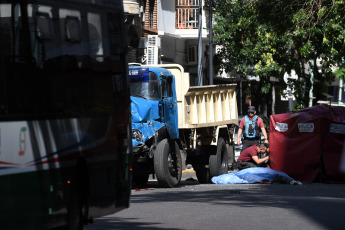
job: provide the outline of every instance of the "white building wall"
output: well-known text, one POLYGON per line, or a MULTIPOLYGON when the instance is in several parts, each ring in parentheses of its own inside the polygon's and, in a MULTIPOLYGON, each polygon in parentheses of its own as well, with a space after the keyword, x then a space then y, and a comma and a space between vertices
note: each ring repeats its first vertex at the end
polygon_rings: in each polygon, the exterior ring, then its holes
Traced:
MULTIPOLYGON (((161 50, 162 59, 170 59, 172 63, 176 63, 175 60, 175 52, 176 48, 175 41, 177 39, 166 37, 165 37, 160 41, 162 41, 161 50)), ((167 63, 167 61, 163 62, 166 63, 167 63)))
POLYGON ((175 33, 175 1, 167 0, 160 0, 162 1, 158 1, 157 10, 158 8, 158 34, 166 33, 173 34, 175 33))
MULTIPOLYGON (((192 45, 197 47, 198 41, 198 29, 176 29, 175 6, 175 1, 169 0, 161 0, 157 2, 158 16, 158 34, 161 39, 161 50, 160 54, 163 60, 162 63, 167 63, 166 60, 170 60, 183 66, 188 69, 192 67, 197 64, 190 64, 186 63, 187 57, 187 47, 192 45)), ((202 17, 202 25, 203 50, 205 49, 205 46, 208 42, 207 34, 208 35, 206 18, 205 16, 205 12, 203 12, 202 17)))

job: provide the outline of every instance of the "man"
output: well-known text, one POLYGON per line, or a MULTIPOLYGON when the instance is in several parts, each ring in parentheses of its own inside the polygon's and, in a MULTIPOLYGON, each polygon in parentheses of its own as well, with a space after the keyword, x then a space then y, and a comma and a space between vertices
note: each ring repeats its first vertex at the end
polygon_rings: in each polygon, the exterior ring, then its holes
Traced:
POLYGON ((256 111, 254 106, 249 106, 248 109, 248 115, 242 118, 237 135, 237 144, 239 145, 241 141, 241 135, 243 131, 244 142, 242 144, 242 151, 251 146, 260 144, 260 134, 259 136, 260 129, 265 138, 264 141, 265 144, 268 144, 267 135, 264 124, 261 118, 256 115, 256 111))
POLYGON ((269 156, 268 157, 269 149, 264 145, 266 144, 261 144, 259 145, 254 145, 242 151, 237 161, 237 168, 241 170, 242 169, 253 167, 266 167, 268 166, 269 156), (263 158, 262 155, 267 155, 263 158))

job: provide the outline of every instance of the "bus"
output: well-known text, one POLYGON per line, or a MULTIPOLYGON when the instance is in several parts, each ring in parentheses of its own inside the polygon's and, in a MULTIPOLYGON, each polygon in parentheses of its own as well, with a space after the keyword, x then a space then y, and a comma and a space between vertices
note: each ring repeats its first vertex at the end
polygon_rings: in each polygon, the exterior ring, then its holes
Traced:
POLYGON ((81 229, 95 218, 114 213, 129 207, 131 188, 131 137, 129 84, 123 2, 118 0, 0 0, 0 223, 1 229, 81 229))

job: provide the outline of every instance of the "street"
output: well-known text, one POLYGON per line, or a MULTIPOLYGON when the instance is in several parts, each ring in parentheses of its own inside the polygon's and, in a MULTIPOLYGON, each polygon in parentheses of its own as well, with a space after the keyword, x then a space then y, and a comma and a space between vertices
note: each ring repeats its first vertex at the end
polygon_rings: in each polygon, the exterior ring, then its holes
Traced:
POLYGON ((208 184, 199 184, 196 179, 195 173, 183 173, 183 178, 180 186, 176 188, 160 188, 155 180, 150 180, 146 189, 132 189, 131 204, 130 208, 115 214, 95 219, 93 224, 86 226, 85 230, 136 229, 168 229, 172 230, 185 229, 275 229, 283 230, 292 229, 320 229, 345 230, 345 184, 331 184, 313 183, 300 185, 278 184, 242 184, 230 185, 208 184))

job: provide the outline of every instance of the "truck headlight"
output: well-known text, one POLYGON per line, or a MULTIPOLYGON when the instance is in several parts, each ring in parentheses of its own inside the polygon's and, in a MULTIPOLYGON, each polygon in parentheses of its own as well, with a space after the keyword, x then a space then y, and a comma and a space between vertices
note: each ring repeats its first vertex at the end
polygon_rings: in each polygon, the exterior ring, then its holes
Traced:
POLYGON ((143 138, 142 140, 142 132, 136 129, 132 130, 132 138, 135 139, 137 140, 135 141, 142 142, 143 138))

